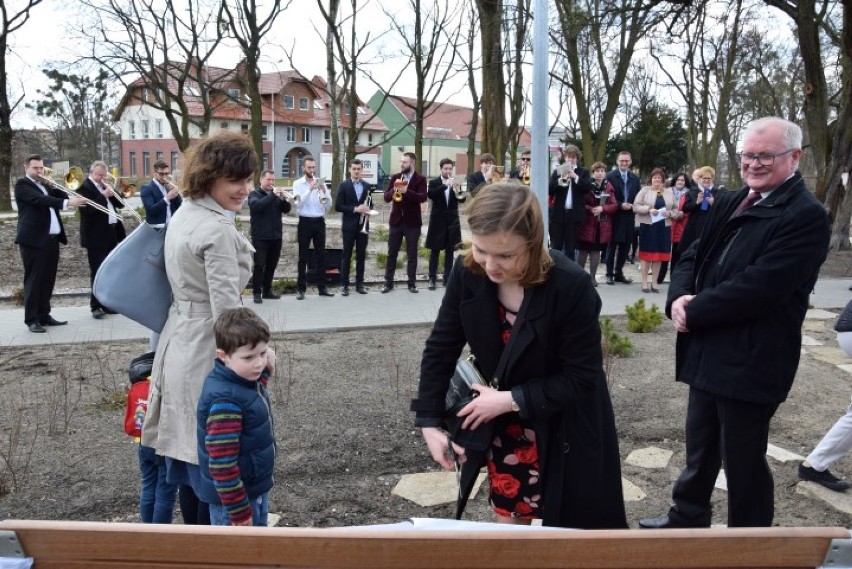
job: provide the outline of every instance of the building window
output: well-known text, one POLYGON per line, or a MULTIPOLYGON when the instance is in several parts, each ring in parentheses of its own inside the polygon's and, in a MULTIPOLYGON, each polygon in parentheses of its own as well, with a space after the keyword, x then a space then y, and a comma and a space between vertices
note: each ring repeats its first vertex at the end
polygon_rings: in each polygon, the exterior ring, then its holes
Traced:
POLYGON ((323 144, 327 145, 332 143, 331 136, 331 130, 329 129, 324 129, 323 132, 323 144))
POLYGON ((309 99, 306 97, 301 97, 299 101, 299 107, 300 111, 308 111, 309 109, 309 99))
POLYGON ((289 127, 286 127, 286 139, 285 137, 286 142, 296 142, 296 128, 291 126, 287 126, 289 127))
POLYGON ((171 170, 173 173, 177 170, 178 160, 178 151, 176 150, 172 150, 171 153, 171 170))
POLYGON ((262 169, 265 170, 269 169, 269 153, 263 153, 262 162, 262 169))
POLYGON ((150 136, 149 125, 149 121, 147 120, 143 120, 141 121, 142 127, 142 138, 147 140, 150 136))
POLYGON ((240 93, 239 89, 234 88, 230 88, 227 90, 228 96, 229 98, 235 101, 239 99, 240 93))
POLYGON ((141 101, 146 102, 147 102, 148 98, 148 91, 147 87, 142 87, 140 93, 140 97, 141 101))
POLYGON ((242 134, 248 134, 249 130, 249 125, 245 123, 242 123, 241 126, 241 130, 242 134))
POLYGON ((229 127, 229 123, 227 122, 221 122, 220 124, 220 128, 224 130, 227 130, 229 127))
POLYGON ((155 159, 158 160, 163 160, 164 155, 162 151, 157 151, 155 155, 155 159))
POLYGON ((147 178, 150 174, 150 152, 143 152, 142 155, 143 176, 147 178))
POLYGON ((261 140, 265 141, 268 140, 268 126, 266 125, 262 125, 261 128, 261 140))
POLYGON ((367 136, 367 144, 370 146, 372 146, 374 142, 374 134, 372 133, 368 133, 367 136))
POLYGON ((323 105, 322 101, 318 100, 314 100, 313 104, 313 108, 316 110, 321 110, 323 109, 323 105))
POLYGON ((290 178, 290 160, 289 156, 284 156, 282 160, 281 175, 282 178, 290 178))
POLYGON ((129 152, 129 167, 130 173, 129 175, 133 177, 137 176, 136 152, 129 152))
POLYGON ((302 142, 306 144, 312 143, 311 142, 311 132, 310 127, 303 127, 301 128, 302 134, 302 142))
POLYGON ((156 119, 155 122, 155 132, 156 138, 161 139, 163 138, 163 123, 161 119, 156 119))
POLYGON ((128 126, 129 137, 130 139, 134 139, 136 138, 136 134, 135 123, 134 121, 129 121, 128 126))
POLYGON ((284 103, 284 107, 287 109, 294 109, 294 107, 295 101, 293 96, 291 95, 285 95, 283 98, 284 103))

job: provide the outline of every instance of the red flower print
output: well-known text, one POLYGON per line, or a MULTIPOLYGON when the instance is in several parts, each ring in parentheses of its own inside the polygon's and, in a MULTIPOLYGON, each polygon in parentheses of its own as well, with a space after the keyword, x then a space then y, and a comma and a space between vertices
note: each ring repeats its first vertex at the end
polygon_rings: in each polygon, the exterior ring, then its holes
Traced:
POLYGON ((537 451, 537 447, 534 445, 530 445, 532 446, 517 449, 514 454, 516 455, 520 463, 527 464, 531 464, 535 462, 538 458, 537 451))
POLYGON ((521 516, 530 514, 533 510, 531 506, 526 502, 518 502, 514 508, 514 513, 521 516))
POLYGON ((520 487, 520 482, 511 476, 512 475, 495 473, 491 477, 490 483, 493 491, 498 494, 510 498, 514 498, 517 494, 520 487))

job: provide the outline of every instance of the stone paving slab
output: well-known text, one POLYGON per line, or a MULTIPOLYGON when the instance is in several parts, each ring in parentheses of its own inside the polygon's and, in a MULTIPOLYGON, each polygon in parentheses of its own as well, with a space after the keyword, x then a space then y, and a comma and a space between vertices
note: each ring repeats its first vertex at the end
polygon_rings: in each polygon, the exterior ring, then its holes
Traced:
POLYGON ((818 308, 817 308, 807 310, 806 319, 813 320, 836 320, 839 314, 832 312, 818 308))
POLYGON ((770 443, 768 445, 766 455, 778 461, 783 463, 797 461, 795 462, 800 462, 804 460, 803 456, 797 454, 777 446, 770 443))
POLYGON ((852 364, 840 364, 836 366, 843 371, 847 372, 851 374, 852 374, 852 364))
POLYGON ((651 469, 661 469, 667 466, 673 454, 672 451, 655 447, 649 447, 642 449, 638 449, 631 452, 625 460, 625 463, 642 468, 651 469))
POLYGON ((839 365, 852 364, 852 359, 846 356, 844 352, 835 346, 815 346, 808 348, 808 352, 816 359, 823 362, 835 365, 839 365))
POLYGON ((823 320, 810 320, 806 318, 804 322, 802 328, 804 332, 825 332, 829 327, 828 323, 823 320))
POLYGON ((635 502, 644 500, 646 497, 646 493, 630 481, 623 477, 622 478, 622 488, 624 500, 626 502, 635 502))
MULTIPOLYGON (((455 502, 458 495, 458 484, 455 472, 444 471, 436 472, 419 473, 403 475, 392 491, 393 494, 425 507, 455 502)), ((480 487, 487 477, 486 473, 482 472, 478 477, 471 494, 471 500, 475 497, 480 487)))
POLYGON ((720 490, 726 491, 726 493, 728 489, 726 475, 724 469, 720 469, 719 473, 715 482, 714 487, 720 490))
POLYGON ((852 494, 845 492, 839 492, 833 491, 813 482, 807 481, 801 481, 796 484, 796 492, 800 494, 816 500, 822 501, 830 507, 845 514, 852 515, 852 494))
POLYGON ((802 346, 823 346, 825 342, 822 342, 810 336, 806 335, 802 335, 802 346))

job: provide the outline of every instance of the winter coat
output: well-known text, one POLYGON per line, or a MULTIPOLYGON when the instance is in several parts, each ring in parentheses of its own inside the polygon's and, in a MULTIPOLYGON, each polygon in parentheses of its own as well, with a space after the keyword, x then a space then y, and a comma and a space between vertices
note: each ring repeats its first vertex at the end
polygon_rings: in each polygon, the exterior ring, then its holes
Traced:
POLYGON ((604 181, 601 188, 597 188, 587 194, 584 202, 585 217, 578 233, 578 242, 596 243, 596 234, 599 230, 599 244, 605 244, 610 242, 612 234, 612 217, 618 209, 618 205, 615 199, 611 185, 604 181), (592 208, 599 206, 601 202, 598 196, 605 195, 609 196, 604 203, 602 219, 594 216, 591 212, 592 208))
POLYGON ((256 188, 247 196, 251 222, 251 241, 266 240, 279 240, 283 238, 282 215, 291 211, 291 204, 286 200, 280 198, 273 193, 256 188))
POLYGON ((686 192, 680 198, 678 205, 676 209, 680 211, 684 214, 684 218, 672 220, 671 225, 671 230, 672 234, 671 239, 673 244, 677 244, 681 242, 682 236, 690 216, 688 212, 683 212, 683 206, 686 200, 686 192))
MULTIPOLYGON (((651 217, 650 210, 655 207, 657 194, 651 186, 646 186, 641 189, 634 202, 634 213, 638 224, 651 224, 651 217)), ((665 208, 671 213, 675 208, 674 195, 670 187, 665 187, 663 191, 662 196, 665 202, 665 208)), ((671 217, 666 217, 664 220, 667 227, 671 225, 671 217)))
MULTIPOLYGON (((632 210, 625 210, 621 209, 622 204, 625 203, 624 183, 621 176, 620 171, 617 169, 611 171, 607 174, 606 181, 610 183, 613 189, 613 193, 618 204, 618 208, 612 218, 613 228, 612 241, 619 243, 632 243, 634 234, 635 218, 632 210)), ((640 179, 634 174, 628 171, 627 188, 627 203, 633 203, 640 189, 640 179)))
MULTIPOLYGON (((456 246, 462 241, 459 217, 459 202, 454 192, 450 189, 448 199, 446 195, 446 188, 440 176, 429 181, 427 195, 431 202, 430 214, 425 244, 426 248, 434 250, 445 250, 456 246)), ((466 200, 464 193, 461 202, 466 200)))
POLYGON ((212 367, 215 356, 213 325, 221 311, 242 306, 241 294, 249 280, 254 249, 250 243, 235 226, 230 216, 210 195, 197 200, 187 199, 171 219, 165 239, 165 265, 174 296, 168 318, 160 337, 153 368, 149 407, 143 428, 142 444, 156 448, 157 454, 197 465, 196 410, 205 377, 212 367))
POLYGON ((806 187, 800 172, 781 184, 766 198, 737 216, 732 215, 749 192, 747 187, 737 192, 720 192, 708 216, 702 237, 684 252, 674 272, 668 295, 666 312, 671 317, 671 304, 682 295, 696 295, 686 307, 686 326, 690 332, 677 334, 676 380, 719 396, 766 405, 777 405, 784 401, 791 387, 799 363, 802 325, 808 305, 808 299, 827 254, 829 235, 828 219, 824 208, 806 187))
MULTIPOLYGON (((711 188, 710 193, 714 198, 714 202, 707 210, 702 209, 701 204, 697 202, 698 193, 703 192, 703 188, 690 188, 686 193, 686 198, 682 210, 690 216, 690 223, 685 226, 681 238, 680 247, 684 250, 700 237, 703 231, 707 217, 712 210, 716 203, 716 198, 718 197, 716 188, 711 188)), ((726 191, 721 193, 722 197, 730 192, 726 191)))
POLYGON ((852 332, 852 300, 850 300, 836 322, 835 329, 836 332, 852 332))

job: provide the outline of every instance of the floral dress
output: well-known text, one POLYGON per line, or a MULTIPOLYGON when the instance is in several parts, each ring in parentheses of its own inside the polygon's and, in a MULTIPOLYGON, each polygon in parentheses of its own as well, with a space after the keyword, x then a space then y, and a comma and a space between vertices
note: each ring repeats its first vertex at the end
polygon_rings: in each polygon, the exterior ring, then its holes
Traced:
MULTIPOLYGON (((494 438, 487 456, 487 467, 490 483, 490 501, 492 508, 497 515, 522 519, 537 519, 542 517, 541 500, 541 485, 539 473, 539 462, 535 431, 531 422, 523 419, 516 413, 503 414, 495 420, 494 438)), ((507 313, 514 314, 501 305, 499 309, 500 319, 503 324, 502 341, 504 346, 508 343, 512 327, 507 318, 507 313)))

